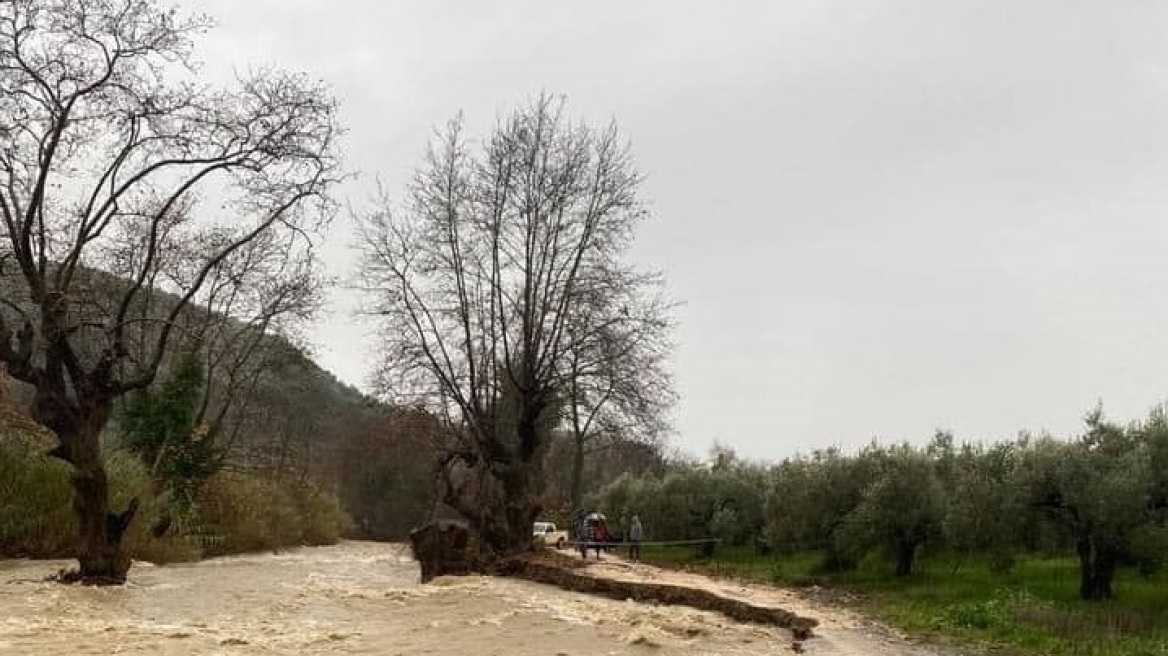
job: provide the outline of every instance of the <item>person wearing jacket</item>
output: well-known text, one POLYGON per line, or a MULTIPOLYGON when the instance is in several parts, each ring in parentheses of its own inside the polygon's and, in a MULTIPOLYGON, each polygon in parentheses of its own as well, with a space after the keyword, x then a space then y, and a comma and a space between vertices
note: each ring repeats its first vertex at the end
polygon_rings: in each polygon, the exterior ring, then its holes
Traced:
POLYGON ((629 549, 629 556, 631 561, 635 563, 639 561, 641 551, 641 547, 640 543, 643 539, 643 527, 639 515, 634 514, 631 521, 628 533, 629 549))

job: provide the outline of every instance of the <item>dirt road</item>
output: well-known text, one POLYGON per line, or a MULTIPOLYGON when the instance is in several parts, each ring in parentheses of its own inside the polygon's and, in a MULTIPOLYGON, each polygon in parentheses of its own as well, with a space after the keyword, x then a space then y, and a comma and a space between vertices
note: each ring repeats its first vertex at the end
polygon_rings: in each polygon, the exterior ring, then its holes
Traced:
POLYGON ((804 653, 836 656, 853 655, 958 656, 959 652, 911 643, 894 631, 857 613, 841 607, 813 601, 807 595, 784 589, 713 578, 697 574, 664 569, 644 564, 633 564, 613 556, 606 556, 603 561, 590 561, 584 572, 593 576, 704 589, 720 595, 762 606, 774 606, 815 620, 819 623, 815 630, 815 637, 803 643, 804 653))

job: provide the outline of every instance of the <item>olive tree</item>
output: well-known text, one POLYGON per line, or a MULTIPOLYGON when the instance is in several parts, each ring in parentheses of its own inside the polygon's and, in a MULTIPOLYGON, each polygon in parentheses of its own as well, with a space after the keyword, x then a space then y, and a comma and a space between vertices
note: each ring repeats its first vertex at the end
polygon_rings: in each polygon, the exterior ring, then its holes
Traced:
POLYGON ((621 307, 588 303, 588 299, 609 297, 608 289, 637 288, 637 274, 621 261, 637 224, 646 213, 638 196, 640 181, 628 149, 613 125, 598 130, 565 117, 563 100, 544 95, 509 115, 477 146, 466 141, 461 120, 452 121, 431 145, 401 207, 394 211, 387 200, 362 220, 364 257, 359 276, 371 313, 380 319, 384 365, 380 377, 387 396, 424 405, 450 423, 449 440, 442 445, 441 470, 444 500, 466 517, 492 550, 504 553, 527 547, 542 488, 540 466, 571 384, 567 361, 572 345, 593 332, 626 320, 621 307))
POLYGON ((1017 474, 1031 506, 1070 535, 1080 564, 1080 597, 1085 600, 1104 600, 1114 597, 1113 581, 1116 570, 1124 558, 1130 555, 1134 544, 1157 519, 1157 482, 1148 435, 1160 433, 1156 429, 1145 434, 1136 427, 1129 429, 1105 420, 1101 411, 1097 410, 1087 417, 1087 432, 1075 442, 1060 442, 1050 439, 1039 440, 1025 453, 1019 465, 1017 474))
POLYGON ((818 568, 827 572, 847 571, 858 565, 854 550, 846 548, 836 536, 852 511, 860 505, 866 490, 875 477, 874 446, 855 456, 848 456, 836 448, 815 451, 812 455, 788 460, 773 469, 766 504, 766 533, 771 544, 779 550, 815 549, 823 554, 818 568))
MULTIPOLYGON (((187 308, 208 301, 212 279, 227 266, 247 266, 238 256, 260 240, 292 266, 309 258, 308 236, 332 212, 328 192, 338 177, 334 102, 320 86, 300 76, 271 69, 247 75, 228 88, 215 90, 193 76, 193 39, 209 25, 205 18, 187 18, 154 0, 10 0, 0 3, 0 241, 5 293, 0 318, 0 356, 11 376, 35 388, 32 411, 60 440, 51 454, 71 464, 74 505, 78 520, 78 578, 93 582, 123 582, 131 562, 120 540, 138 506, 113 510, 99 436, 119 398, 153 383, 187 308), (116 272, 125 278, 109 281, 101 272, 116 272)), ((291 273, 278 265, 268 273, 276 279, 291 273)))
POLYGON ((626 473, 594 494, 595 505, 617 518, 628 518, 635 514, 639 515, 646 531, 651 531, 656 539, 679 540, 718 538, 723 544, 736 546, 758 537, 763 523, 763 509, 766 472, 761 466, 738 462, 725 462, 720 465, 707 466, 684 463, 676 464, 666 472, 637 475, 626 473))
POLYGON ((989 446, 965 444, 953 455, 953 468, 944 484, 948 493, 942 529, 946 544, 960 554, 987 553, 991 556, 991 566, 998 571, 1008 570, 1013 565, 1013 552, 1020 545, 1022 530, 1026 517, 1022 491, 1016 483, 1015 472, 1023 445, 1011 442, 1001 442, 989 446))
POLYGON ((894 556, 896 576, 906 576, 912 573, 916 555, 920 546, 939 534, 944 512, 945 492, 935 473, 934 461, 926 454, 906 444, 872 451, 867 455, 875 462, 875 477, 863 492, 858 505, 846 516, 833 537, 846 550, 860 555, 873 547, 885 547, 894 556))

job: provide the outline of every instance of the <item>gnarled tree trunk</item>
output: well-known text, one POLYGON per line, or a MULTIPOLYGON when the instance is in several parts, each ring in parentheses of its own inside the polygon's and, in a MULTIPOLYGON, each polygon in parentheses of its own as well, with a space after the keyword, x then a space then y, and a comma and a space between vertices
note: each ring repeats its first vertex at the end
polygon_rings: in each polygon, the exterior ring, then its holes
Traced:
POLYGON ((911 538, 901 538, 896 541, 895 548, 896 567, 895 574, 898 577, 904 577, 909 576, 912 572, 917 546, 917 541, 911 538))
POLYGON ((123 545, 123 538, 138 509, 138 499, 133 499, 125 510, 115 513, 110 510, 110 485, 100 447, 100 432, 108 419, 111 408, 109 402, 81 407, 57 402, 63 395, 40 392, 34 409, 37 418, 56 433, 60 444, 49 454, 72 465, 73 508, 78 521, 77 557, 80 569, 62 574, 62 581, 101 585, 124 583, 131 564, 131 558, 123 545))
POLYGON ((483 441, 487 451, 482 457, 462 459, 450 457, 440 464, 440 477, 445 486, 443 497, 447 504, 466 519, 470 529, 481 542, 483 550, 496 558, 503 558, 531 550, 532 543, 532 526, 542 509, 539 501, 543 480, 542 460, 547 445, 549 433, 543 424, 548 404, 537 399, 520 404, 517 421, 509 428, 512 434, 483 441), (453 467, 460 464, 466 468, 457 472, 453 467))
POLYGON ((1080 598, 1089 601, 1100 601, 1114 598, 1112 583, 1116 567, 1117 557, 1115 551, 1105 546, 1100 546, 1089 536, 1081 536, 1076 541, 1076 549, 1080 562, 1080 598))
POLYGON ((75 470, 72 477, 73 491, 73 506, 78 519, 79 538, 77 556, 80 568, 75 577, 81 582, 99 584, 124 584, 132 561, 123 544, 123 537, 137 510, 137 499, 133 500, 127 509, 119 513, 110 513, 108 476, 97 446, 97 436, 84 436, 80 441, 82 454, 78 454, 74 463, 75 470))

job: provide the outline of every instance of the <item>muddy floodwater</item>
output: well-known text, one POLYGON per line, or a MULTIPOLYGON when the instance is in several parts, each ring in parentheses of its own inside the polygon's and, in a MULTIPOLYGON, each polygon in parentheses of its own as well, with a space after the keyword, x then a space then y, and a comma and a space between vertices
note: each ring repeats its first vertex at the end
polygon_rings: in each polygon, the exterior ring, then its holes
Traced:
MULTIPOLYGON (((37 561, 0 561, 0 655, 136 654, 451 654, 541 656, 680 654, 768 655, 791 652, 789 631, 736 623, 712 613, 595 598, 526 582, 482 577, 444 578, 425 586, 418 585, 418 567, 400 545, 348 542, 336 546, 218 559, 195 564, 160 567, 136 563, 126 587, 86 588, 45 583, 44 578, 69 563, 37 561)), ((806 653, 871 655, 890 654, 932 654, 852 618, 833 617, 830 611, 808 607, 798 609, 826 622, 820 636, 805 643, 806 653)), ((673 573, 613 562, 603 565, 617 575, 662 579, 673 573)), ((738 594, 763 594, 704 579, 710 585, 734 587, 738 594)))

